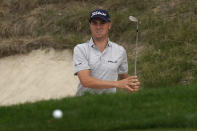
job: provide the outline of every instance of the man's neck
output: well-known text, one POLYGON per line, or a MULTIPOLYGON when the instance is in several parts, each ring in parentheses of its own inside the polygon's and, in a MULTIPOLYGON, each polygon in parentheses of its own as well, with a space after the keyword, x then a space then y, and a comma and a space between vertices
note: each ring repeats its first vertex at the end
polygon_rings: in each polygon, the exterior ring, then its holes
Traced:
POLYGON ((97 48, 102 52, 103 52, 105 48, 108 43, 108 37, 107 37, 103 39, 94 39, 93 37, 93 41, 97 48))

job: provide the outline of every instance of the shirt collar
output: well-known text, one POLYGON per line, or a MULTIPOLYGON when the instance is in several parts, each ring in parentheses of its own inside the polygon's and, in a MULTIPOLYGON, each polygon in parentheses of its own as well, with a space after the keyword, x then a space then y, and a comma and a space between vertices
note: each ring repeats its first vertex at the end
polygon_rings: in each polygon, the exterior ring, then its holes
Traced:
MULTIPOLYGON (((95 45, 93 41, 92 36, 91 39, 89 41, 89 46, 94 47, 95 47, 95 45)), ((111 42, 108 37, 108 41, 107 46, 110 47, 112 46, 111 42)))

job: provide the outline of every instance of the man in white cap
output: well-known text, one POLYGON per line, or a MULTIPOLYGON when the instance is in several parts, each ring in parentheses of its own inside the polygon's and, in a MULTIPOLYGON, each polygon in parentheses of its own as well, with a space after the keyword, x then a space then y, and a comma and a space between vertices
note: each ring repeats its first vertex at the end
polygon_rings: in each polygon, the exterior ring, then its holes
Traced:
POLYGON ((128 76, 128 68, 127 55, 125 49, 121 46, 109 40, 108 34, 111 27, 112 26, 110 17, 107 11, 102 9, 95 9, 90 14, 89 22, 92 38, 88 42, 76 45, 74 49, 74 54, 73 58, 74 62, 74 74, 77 75, 80 81, 77 91, 77 95, 80 96, 87 92, 95 94, 108 93, 115 93, 117 88, 124 89, 130 92, 138 91, 139 89, 140 83, 137 78, 137 76, 128 76))

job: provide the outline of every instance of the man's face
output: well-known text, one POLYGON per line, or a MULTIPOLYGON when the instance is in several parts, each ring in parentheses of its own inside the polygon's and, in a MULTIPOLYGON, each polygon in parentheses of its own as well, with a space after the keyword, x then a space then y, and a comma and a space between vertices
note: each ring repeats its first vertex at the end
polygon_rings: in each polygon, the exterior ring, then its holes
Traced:
POLYGON ((111 27, 111 22, 107 22, 101 19, 97 18, 93 19, 92 19, 90 24, 90 28, 92 35, 93 38, 96 39, 102 39, 107 37, 108 39, 108 34, 109 30, 111 27))

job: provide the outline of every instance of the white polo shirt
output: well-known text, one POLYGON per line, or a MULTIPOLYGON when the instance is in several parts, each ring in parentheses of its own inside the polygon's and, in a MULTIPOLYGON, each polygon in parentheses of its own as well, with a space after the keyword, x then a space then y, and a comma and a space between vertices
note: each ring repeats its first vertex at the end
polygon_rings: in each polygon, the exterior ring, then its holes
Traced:
MULTIPOLYGON (((117 81, 118 77, 118 74, 128 73, 128 66, 127 55, 125 49, 121 46, 115 43, 108 40, 108 43, 104 51, 102 52, 98 49, 91 38, 90 41, 85 43, 76 45, 74 49, 73 62, 74 60, 74 75, 77 75, 77 71, 78 72, 82 70, 90 70, 90 75, 95 78, 103 80, 112 81, 117 81)), ((81 83, 79 83, 76 95, 80 96, 87 92, 99 94, 104 93, 114 93, 116 92, 116 88, 101 89, 96 89, 84 87, 81 83)))

